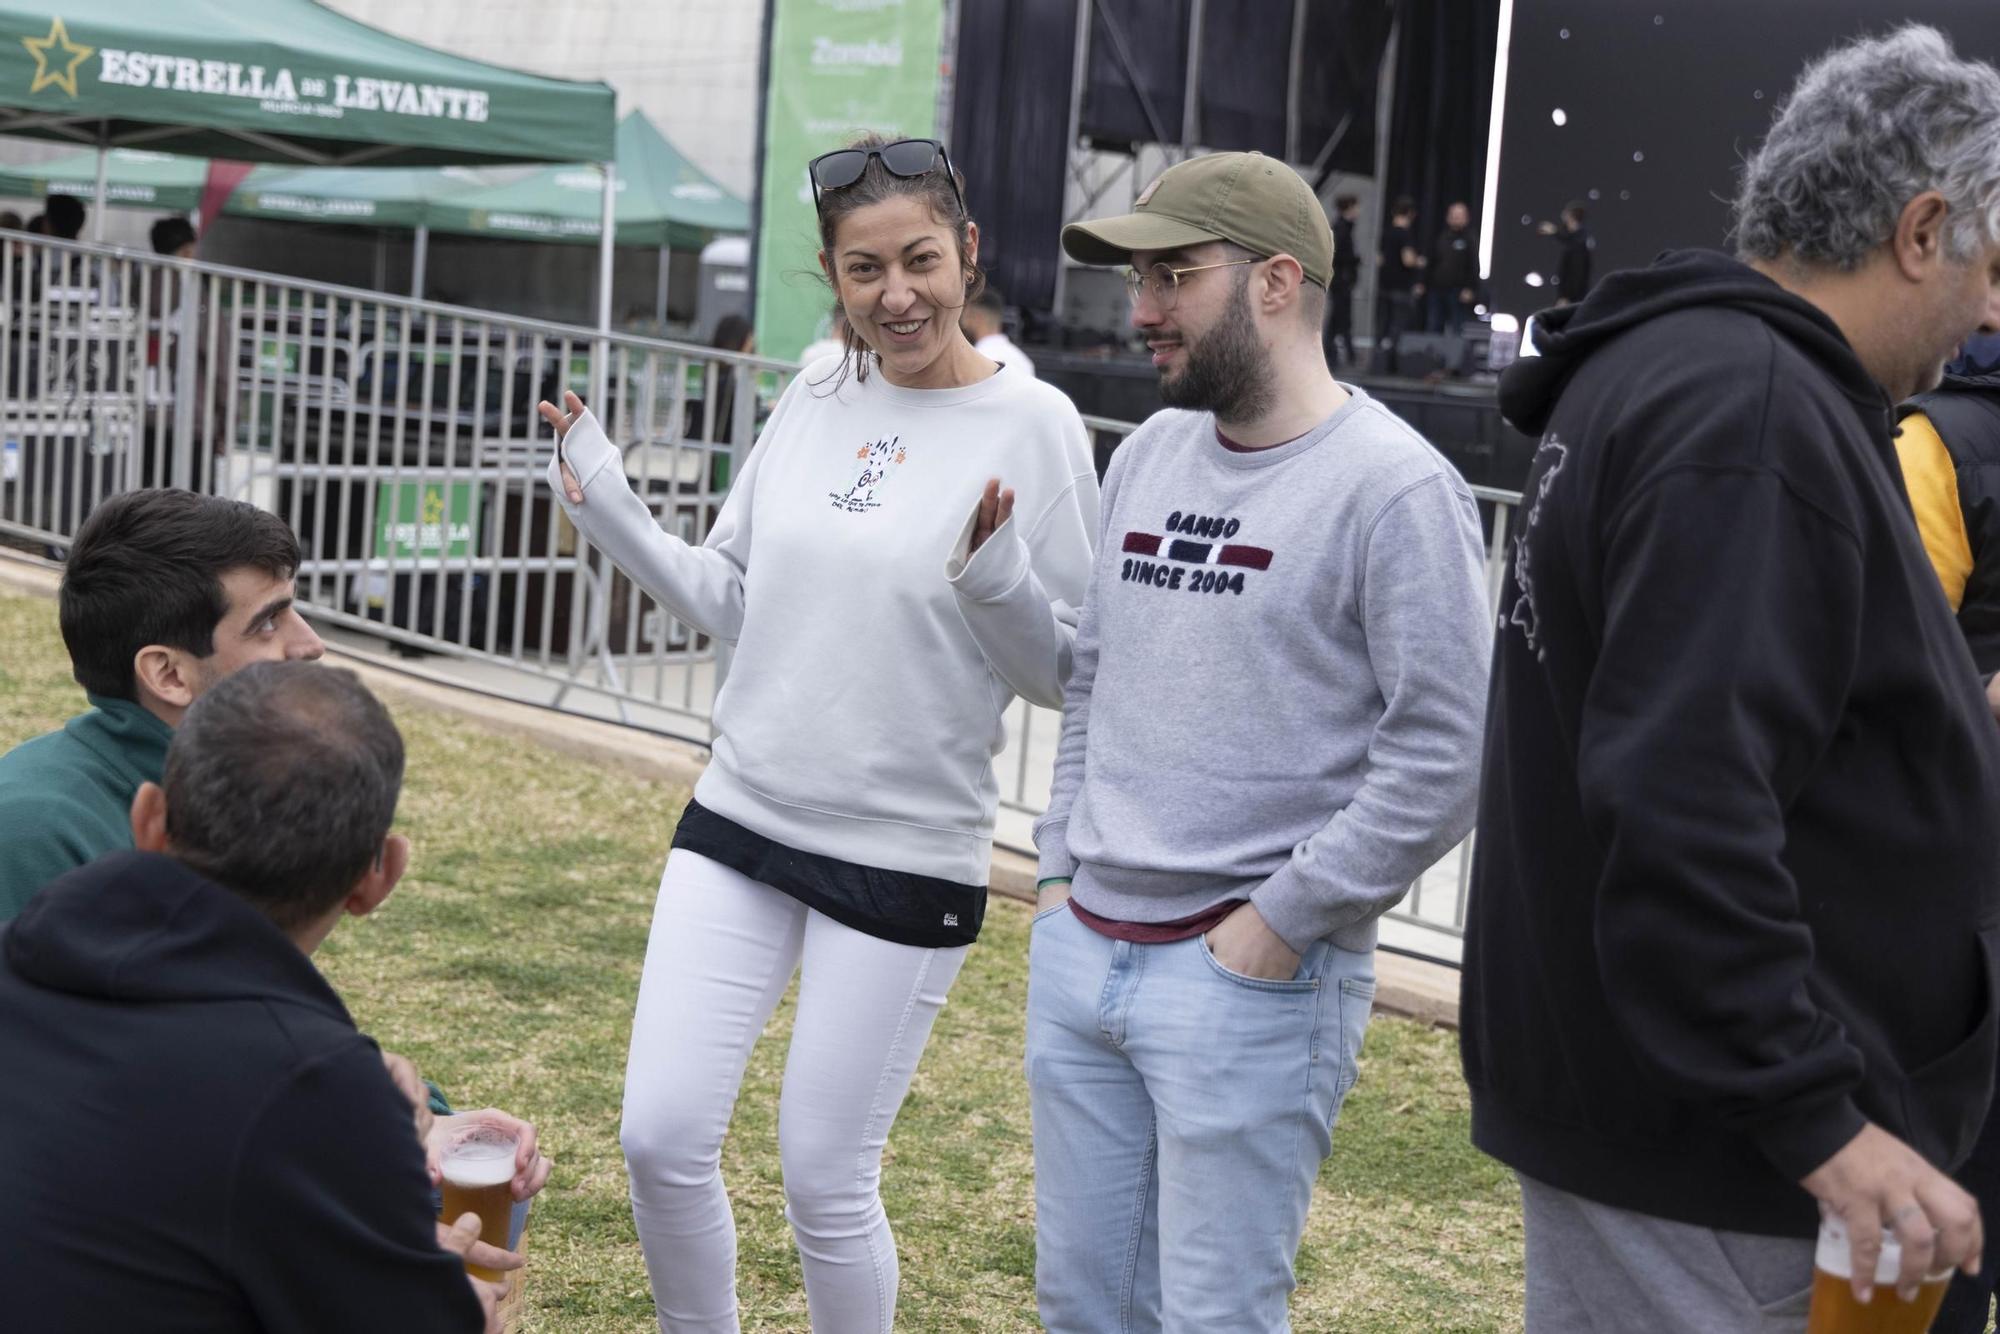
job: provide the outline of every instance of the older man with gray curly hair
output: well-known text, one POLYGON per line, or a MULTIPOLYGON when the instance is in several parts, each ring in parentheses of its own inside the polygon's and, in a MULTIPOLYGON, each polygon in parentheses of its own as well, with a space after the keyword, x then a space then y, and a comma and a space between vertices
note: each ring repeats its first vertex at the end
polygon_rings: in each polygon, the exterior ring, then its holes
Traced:
POLYGON ((1734 256, 1688 250, 1606 279, 1583 303, 1539 315, 1541 357, 1519 362, 1500 387, 1503 411, 1540 442, 1510 560, 1496 640, 1461 1016, 1475 1143, 1517 1171, 1524 1196, 1528 1330, 1795 1331, 1804 1328, 1822 1214, 1845 1223, 1857 1298, 1912 1300, 1929 1272, 1978 1268, 1984 1240, 1977 1204, 1946 1175, 1969 1152, 1994 1086, 2000 920, 2000 733, 1912 520, 1891 444, 1894 402, 1933 385, 1963 339, 2000 321, 2000 72, 1958 56, 1935 30, 1913 26, 1836 49, 1806 69, 1741 178, 1734 256), (1873 1292, 1885 1232, 1900 1244, 1900 1266, 1873 1292))

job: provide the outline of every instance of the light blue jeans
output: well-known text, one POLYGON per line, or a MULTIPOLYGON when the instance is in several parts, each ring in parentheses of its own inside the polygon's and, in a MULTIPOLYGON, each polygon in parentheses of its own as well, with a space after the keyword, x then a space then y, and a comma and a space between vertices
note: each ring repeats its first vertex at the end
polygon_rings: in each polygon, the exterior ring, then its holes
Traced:
POLYGON ((1373 957, 1316 942, 1292 981, 1251 980, 1223 969, 1200 938, 1161 946, 1112 940, 1084 926, 1064 905, 1038 916, 1032 928, 1026 1050, 1036 1169, 1038 1302, 1051 1334, 1138 1334, 1153 1331, 1286 1332, 1295 1258, 1319 1166, 1330 1152, 1332 1126, 1351 1083, 1375 990, 1373 957))

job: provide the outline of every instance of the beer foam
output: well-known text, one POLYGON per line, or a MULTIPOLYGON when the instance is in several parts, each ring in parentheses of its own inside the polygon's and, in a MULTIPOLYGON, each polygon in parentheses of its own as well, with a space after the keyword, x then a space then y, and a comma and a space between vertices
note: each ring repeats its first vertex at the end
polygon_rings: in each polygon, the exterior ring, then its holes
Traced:
MULTIPOLYGON (((1815 1268, 1839 1279, 1850 1279, 1852 1275, 1852 1261, 1848 1231, 1844 1220, 1832 1215, 1822 1219, 1815 1255, 1815 1268)), ((1876 1266, 1875 1282, 1877 1286, 1893 1286, 1898 1282, 1901 1258, 1899 1238, 1886 1226, 1882 1232, 1881 1247, 1876 1266)), ((1925 1282, 1936 1282, 1949 1277, 1951 1270, 1945 1269, 1927 1276, 1925 1282)))
POLYGON ((454 1146, 443 1160, 442 1169, 444 1177, 454 1185, 464 1188, 490 1187, 508 1182, 515 1174, 516 1147, 514 1143, 475 1139, 454 1146))

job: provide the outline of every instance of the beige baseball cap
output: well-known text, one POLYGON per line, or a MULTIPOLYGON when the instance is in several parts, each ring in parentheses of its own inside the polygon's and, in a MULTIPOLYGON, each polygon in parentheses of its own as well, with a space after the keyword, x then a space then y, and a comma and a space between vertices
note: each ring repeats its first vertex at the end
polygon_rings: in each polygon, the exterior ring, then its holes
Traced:
POLYGON ((1140 193, 1130 214, 1067 225, 1061 235, 1064 251, 1078 262, 1095 265, 1128 264, 1134 251, 1172 249, 1213 241, 1228 241, 1266 257, 1286 253, 1298 260, 1307 278, 1325 288, 1331 281, 1334 245, 1330 225, 1318 198, 1301 177, 1286 164, 1254 151, 1202 155, 1171 167, 1140 193))

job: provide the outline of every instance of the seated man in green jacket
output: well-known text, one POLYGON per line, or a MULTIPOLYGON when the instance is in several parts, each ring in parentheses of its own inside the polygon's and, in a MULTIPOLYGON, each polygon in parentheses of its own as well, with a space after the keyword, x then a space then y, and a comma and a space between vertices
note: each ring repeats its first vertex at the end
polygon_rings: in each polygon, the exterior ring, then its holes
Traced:
MULTIPOLYGON (((293 579, 302 556, 298 542, 283 520, 246 503, 170 489, 144 489, 119 494, 93 510, 71 547, 59 594, 59 621, 75 677, 92 707, 63 726, 0 755, 0 923, 14 918, 44 884, 109 852, 132 848, 131 805, 142 783, 161 783, 172 732, 198 696, 255 661, 318 660, 325 646, 295 608, 293 579)), ((462 1120, 496 1121, 514 1128, 520 1144, 513 1194, 522 1200, 539 1190, 549 1173, 531 1125, 492 1108, 455 1116, 442 1091, 421 1081, 406 1058, 384 1054, 392 1075, 418 1105, 418 1124, 434 1147, 462 1120)))
POLYGON ((129 808, 141 783, 159 781, 174 726, 205 688, 252 662, 318 659, 325 646, 293 607, 293 576, 301 556, 297 540, 282 520, 251 505, 171 490, 143 490, 119 495, 96 510, 80 531, 63 576, 59 622, 75 675, 92 707, 55 732, 27 741, 0 758, 0 920, 12 919, 46 882, 109 851, 132 847, 129 808))

